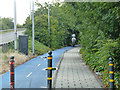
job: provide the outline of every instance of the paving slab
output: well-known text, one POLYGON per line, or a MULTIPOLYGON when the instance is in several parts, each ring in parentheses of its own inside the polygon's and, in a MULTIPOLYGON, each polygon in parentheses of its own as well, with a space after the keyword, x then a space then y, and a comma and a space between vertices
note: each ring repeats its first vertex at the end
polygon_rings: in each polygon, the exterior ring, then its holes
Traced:
POLYGON ((82 61, 82 57, 80 53, 79 52, 81 48, 79 47, 75 47, 77 48, 74 48, 64 53, 64 55, 60 64, 59 68, 57 72, 56 79, 54 83, 54 88, 102 88, 102 86, 100 82, 96 77, 92 71, 90 71, 89 67, 85 65, 86 64, 82 61))

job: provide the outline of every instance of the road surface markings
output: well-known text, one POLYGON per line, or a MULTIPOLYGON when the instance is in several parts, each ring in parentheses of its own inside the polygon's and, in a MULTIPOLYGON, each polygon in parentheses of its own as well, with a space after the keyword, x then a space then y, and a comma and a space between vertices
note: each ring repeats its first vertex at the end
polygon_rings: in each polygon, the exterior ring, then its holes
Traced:
POLYGON ((41 64, 38 64, 38 68, 40 65, 41 64))
MULTIPOLYGON (((26 77, 27 79, 32 73, 33 72, 29 73, 26 77)), ((39 67, 40 65, 41 64, 36 65, 39 67)))
POLYGON ((32 73, 31 71, 30 75, 29 73, 26 78, 28 78, 32 73))
POLYGON ((46 88, 48 87, 42 86, 39 88, 46 88))
POLYGON ((43 59, 45 61, 47 57, 45 56, 39 58, 43 59))

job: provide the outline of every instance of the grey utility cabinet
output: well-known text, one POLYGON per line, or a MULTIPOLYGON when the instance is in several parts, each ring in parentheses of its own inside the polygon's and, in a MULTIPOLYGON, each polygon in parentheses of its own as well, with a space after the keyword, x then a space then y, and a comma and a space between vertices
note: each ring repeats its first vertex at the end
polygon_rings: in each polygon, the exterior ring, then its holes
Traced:
POLYGON ((19 53, 24 53, 22 54, 28 55, 28 35, 19 35, 19 53))

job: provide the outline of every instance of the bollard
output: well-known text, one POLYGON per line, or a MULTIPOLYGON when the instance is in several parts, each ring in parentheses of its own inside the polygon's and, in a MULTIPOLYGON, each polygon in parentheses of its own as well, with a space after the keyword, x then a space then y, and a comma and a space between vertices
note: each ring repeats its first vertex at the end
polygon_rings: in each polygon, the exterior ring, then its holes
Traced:
POLYGON ((14 90, 14 56, 11 56, 10 59, 10 90, 14 90))
POLYGON ((47 88, 52 88, 52 70, 57 70, 57 68, 56 67, 52 67, 52 51, 49 51, 48 54, 48 67, 42 70, 47 70, 47 88))
POLYGON ((50 50, 48 53, 48 66, 47 71, 48 69, 47 74, 47 88, 52 88, 52 52, 50 50))
POLYGON ((113 60, 110 56, 109 61, 109 78, 110 86, 110 90, 114 90, 114 65, 113 60))

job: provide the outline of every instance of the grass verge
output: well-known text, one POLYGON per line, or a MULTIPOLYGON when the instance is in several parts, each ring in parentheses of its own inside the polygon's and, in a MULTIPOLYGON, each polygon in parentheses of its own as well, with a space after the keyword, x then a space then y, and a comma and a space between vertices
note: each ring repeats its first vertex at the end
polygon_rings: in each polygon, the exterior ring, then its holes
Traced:
MULTIPOLYGON (((13 32, 15 30, 13 29, 9 29, 5 31, 0 31, 0 33, 5 34, 3 33, 13 32)), ((17 31, 21 31, 26 29, 25 28, 17 28, 17 31)))
POLYGON ((1 66, 0 70, 0 74, 4 74, 4 73, 9 71, 9 65, 10 57, 13 56, 15 57, 15 67, 19 66, 19 65, 23 64, 28 61, 32 59, 33 58, 38 57, 36 56, 41 55, 51 50, 50 48, 35 40, 35 56, 32 55, 32 42, 31 38, 28 42, 28 45, 29 55, 25 55, 21 53, 17 52, 19 51, 14 51, 14 45, 13 47, 14 43, 14 42, 10 44, 7 46, 4 47, 6 48, 1 48, 0 46, 0 55, 1 59, 0 62, 1 66))

